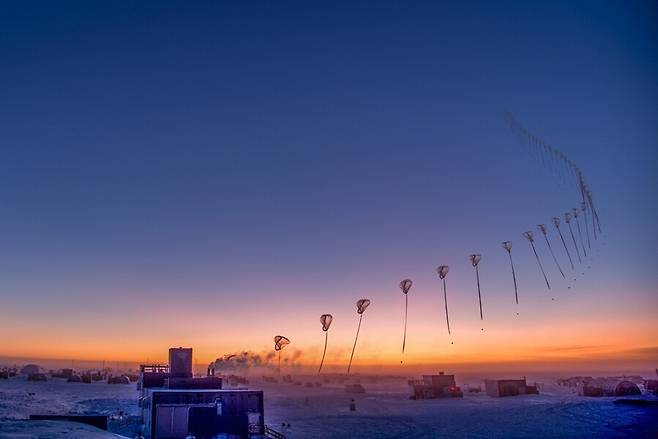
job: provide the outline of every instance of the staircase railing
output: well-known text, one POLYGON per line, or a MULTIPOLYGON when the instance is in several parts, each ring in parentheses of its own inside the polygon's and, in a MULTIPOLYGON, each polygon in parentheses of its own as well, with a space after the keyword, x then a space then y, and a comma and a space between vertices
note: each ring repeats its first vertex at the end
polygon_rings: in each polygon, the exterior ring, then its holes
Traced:
POLYGON ((265 426, 265 437, 271 439, 285 439, 285 436, 281 433, 273 429, 268 426, 265 426))

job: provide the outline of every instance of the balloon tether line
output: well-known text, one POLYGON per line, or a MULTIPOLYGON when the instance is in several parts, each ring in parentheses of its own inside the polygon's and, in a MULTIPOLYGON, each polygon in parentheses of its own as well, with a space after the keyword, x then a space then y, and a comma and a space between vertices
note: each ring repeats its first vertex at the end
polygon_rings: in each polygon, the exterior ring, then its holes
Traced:
MULTIPOLYGON (((480 313, 481 321, 483 320, 483 313, 482 308, 481 293, 480 289, 479 274, 478 267, 477 265, 475 266, 476 272, 476 278, 478 290, 479 308, 480 313)), ((483 328, 480 329, 483 331, 483 328)))
POLYGON ((562 277, 566 279, 566 277, 552 249, 552 247, 549 240, 548 239, 546 234, 544 234, 544 237, 552 257, 556 265, 562 276, 562 277))
POLYGON ((361 324, 363 314, 360 314, 359 322, 356 335, 355 340, 349 362, 347 373, 349 375, 353 358, 354 353, 357 342, 361 324))
POLYGON ((328 331, 325 331, 325 342, 322 359, 319 367, 318 374, 320 374, 323 364, 325 357, 327 347, 328 337, 328 331))
POLYGON ((448 310, 447 299, 446 282, 444 278, 443 280, 444 298, 445 309, 446 315, 447 328, 449 335, 451 334, 448 310))
MULTIPOLYGON (((519 302, 518 299, 517 281, 516 280, 514 267, 513 262, 511 255, 511 252, 508 252, 512 272, 513 276, 513 280, 515 292, 515 299, 517 306, 519 302)), ((518 311, 517 314, 518 316, 518 311)))
POLYGON ((550 291, 550 285, 545 273, 542 265, 539 258, 537 253, 533 242, 531 242, 531 246, 533 250, 535 256, 540 269, 542 273, 548 288, 550 291))
MULTIPOLYGON (((405 294, 405 310, 404 331, 403 339, 402 352, 402 357, 403 357, 404 357, 405 348, 406 344, 407 321, 408 307, 408 296, 409 295, 405 294)), ((402 358, 401 359, 400 363, 402 364, 403 360, 403 358, 402 358)))

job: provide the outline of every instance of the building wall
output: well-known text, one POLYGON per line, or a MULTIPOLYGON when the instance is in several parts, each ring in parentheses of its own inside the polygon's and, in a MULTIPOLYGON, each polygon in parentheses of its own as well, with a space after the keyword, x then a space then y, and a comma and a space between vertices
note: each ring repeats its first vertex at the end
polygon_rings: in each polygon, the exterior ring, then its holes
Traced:
POLYGON ((435 389, 441 389, 446 387, 455 386, 456 384, 454 377, 454 375, 423 375, 423 381, 428 385, 435 389))
POLYGON ((193 367, 192 358, 192 348, 169 348, 169 376, 173 378, 190 378, 193 376, 192 365, 193 367))
POLYGON ((528 388, 525 379, 518 380, 485 380, 485 390, 487 395, 495 397, 512 396, 524 394, 528 393, 528 388))
MULTIPOLYGON (((190 413, 189 408, 213 406, 216 420, 211 422, 234 424, 240 419, 259 423, 253 429, 255 433, 264 434, 264 408, 262 391, 235 391, 227 390, 207 391, 184 390, 176 391, 163 391, 153 390, 144 401, 142 408, 145 426, 145 437, 153 439, 159 439, 156 433, 157 426, 160 421, 159 417, 164 416, 171 422, 171 415, 175 409, 177 414, 184 411, 184 407, 188 408, 186 413, 190 413)), ((197 415, 202 414, 202 411, 197 410, 197 415)))
POLYGON ((500 396, 499 390, 498 381, 492 380, 485 380, 485 390, 486 394, 493 397, 497 397, 500 396))

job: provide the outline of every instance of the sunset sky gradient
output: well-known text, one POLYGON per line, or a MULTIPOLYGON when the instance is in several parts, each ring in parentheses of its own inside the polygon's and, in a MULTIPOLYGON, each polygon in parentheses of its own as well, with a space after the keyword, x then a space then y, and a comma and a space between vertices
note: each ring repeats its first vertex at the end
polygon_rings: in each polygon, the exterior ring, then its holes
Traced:
MULTIPOLYGON (((655 2, 591 2, 376 3, 242 2, 131 2, 5 2, 0 13, 0 204, 0 357, 141 361, 163 359, 169 346, 192 346, 200 363, 234 351, 271 351, 276 333, 289 337, 303 364, 318 365, 324 338, 318 317, 331 312, 327 371, 344 371, 357 325, 356 299, 370 297, 355 357, 356 370, 423 370, 444 364, 532 363, 535 368, 575 363, 610 370, 651 370, 657 364, 658 132, 658 11, 655 2), (542 241, 536 244, 555 290, 547 292, 530 248, 520 234, 579 204, 576 191, 555 179, 549 168, 537 162, 504 122, 505 109, 538 136, 566 153, 586 174, 597 202, 604 232, 584 265, 562 281, 542 241), (404 300, 397 282, 411 277, 406 363, 400 367, 404 300), (434 268, 449 264, 448 289, 453 337, 446 334, 441 287, 434 268), (481 327, 470 253, 479 253, 485 321, 481 327), (521 301, 517 312, 503 239, 512 241, 521 301)), ((550 237, 564 269, 569 266, 556 235, 550 237)))

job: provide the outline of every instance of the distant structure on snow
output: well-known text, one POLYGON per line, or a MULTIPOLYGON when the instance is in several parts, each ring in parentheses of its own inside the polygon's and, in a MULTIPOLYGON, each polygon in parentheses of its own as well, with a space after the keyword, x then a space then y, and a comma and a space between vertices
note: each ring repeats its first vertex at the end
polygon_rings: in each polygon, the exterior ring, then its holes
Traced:
POLYGON ((536 385, 527 385, 525 377, 522 379, 510 379, 488 380, 484 381, 486 394, 493 397, 501 397, 522 395, 531 394, 540 394, 536 385))
POLYGON ((411 394, 409 399, 431 399, 457 397, 463 397, 463 392, 456 384, 455 375, 445 375, 443 371, 436 375, 423 375, 421 380, 409 380, 408 382, 411 394))

